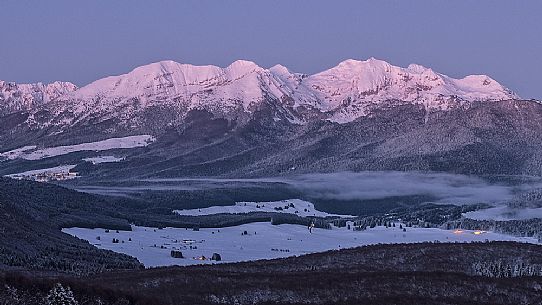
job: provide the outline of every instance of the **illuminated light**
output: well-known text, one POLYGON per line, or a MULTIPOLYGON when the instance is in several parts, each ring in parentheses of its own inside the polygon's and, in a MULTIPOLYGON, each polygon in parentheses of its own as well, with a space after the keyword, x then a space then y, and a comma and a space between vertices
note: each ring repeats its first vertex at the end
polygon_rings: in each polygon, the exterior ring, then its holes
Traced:
POLYGON ((463 233, 463 231, 458 229, 452 232, 455 234, 459 234, 463 233))
POLYGON ((474 231, 473 234, 478 235, 485 233, 487 232, 483 231, 474 231))

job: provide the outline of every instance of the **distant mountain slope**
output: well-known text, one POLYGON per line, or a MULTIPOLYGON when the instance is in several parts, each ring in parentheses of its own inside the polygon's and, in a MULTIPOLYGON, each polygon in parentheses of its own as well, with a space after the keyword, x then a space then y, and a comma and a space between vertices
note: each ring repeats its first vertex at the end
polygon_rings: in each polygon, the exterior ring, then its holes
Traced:
POLYGON ((271 176, 303 173, 370 170, 405 170, 440 171, 479 175, 523 174, 538 175, 542 174, 542 104, 526 101, 501 101, 488 108, 484 102, 475 103, 470 107, 429 114, 419 105, 406 105, 387 109, 347 124, 338 124, 323 121, 303 126, 290 126, 270 125, 260 121, 253 121, 244 128, 229 132, 216 126, 216 118, 197 121, 197 130, 172 131, 158 139, 143 152, 133 156, 120 163, 109 163, 95 169, 96 178, 107 176, 117 179, 136 176, 143 177, 224 176, 234 177, 249 176, 271 176))
POLYGON ((77 192, 56 186, 27 181, 19 181, 0 177, 0 233, 0 269, 10 268, 80 274, 92 273, 115 269, 128 269, 139 268, 140 264, 136 259, 109 251, 99 250, 87 243, 61 232, 61 227, 74 225, 116 227, 120 229, 130 228, 127 222, 104 215, 99 212, 105 203, 90 195, 77 192))
POLYGON ((19 84, 11 82, 0 81, 0 115, 18 111, 30 110, 54 100, 60 96, 73 91, 77 90, 77 88, 74 84, 67 82, 59 82, 59 81, 48 84, 39 83, 29 84, 19 84))
MULTIPOLYGON (((29 110, 11 112, 0 117, 0 152, 36 145, 36 149, 84 143, 125 136, 148 135, 158 139, 149 146, 123 153, 124 161, 85 167, 85 175, 138 176, 218 175, 245 176, 347 170, 437 170, 476 174, 542 174, 542 161, 540 155, 542 145, 541 104, 536 101, 526 101, 488 76, 476 75, 455 79, 418 65, 403 68, 372 58, 365 61, 347 60, 328 70, 312 75, 294 73, 279 65, 266 69, 248 61, 237 61, 225 68, 213 66, 196 66, 165 61, 139 67, 126 74, 104 78, 29 110)), ((50 157, 51 166, 63 165, 66 159, 50 157)), ((0 164, 14 169, 20 160, 11 160, 0 164)), ((88 152, 74 161, 96 156, 88 152)), ((25 170, 34 169, 26 163, 25 170)))

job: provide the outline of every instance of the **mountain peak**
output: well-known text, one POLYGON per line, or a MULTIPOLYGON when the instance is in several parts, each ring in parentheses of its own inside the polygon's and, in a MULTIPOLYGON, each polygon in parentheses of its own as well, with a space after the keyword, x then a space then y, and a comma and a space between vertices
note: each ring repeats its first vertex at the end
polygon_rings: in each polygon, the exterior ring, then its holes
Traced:
POLYGON ((255 63, 251 61, 245 60, 237 60, 232 63, 227 67, 224 69, 238 77, 254 72, 259 71, 263 71, 264 69, 255 63))
POLYGON ((153 70, 170 71, 176 69, 177 69, 183 64, 174 61, 172 60, 164 60, 162 61, 161 61, 142 66, 138 67, 137 67, 131 72, 141 70, 147 70, 151 71, 153 70))
POLYGON ((422 73, 427 70, 430 69, 418 64, 412 63, 407 68, 408 71, 414 73, 422 73))
POLYGON ((369 108, 386 101, 398 101, 422 104, 429 109, 438 109, 442 110, 452 108, 462 101, 470 102, 475 101, 491 101, 518 98, 515 94, 486 75, 478 75, 468 76, 461 79, 455 79, 439 73, 420 65, 412 64, 405 68, 392 65, 385 61, 371 57, 363 61, 351 59, 343 61, 331 69, 312 75, 305 81, 306 85, 314 91, 320 102, 321 110, 338 112, 336 121, 349 121, 368 112, 369 108))
POLYGON ((260 68, 255 62, 247 60, 243 60, 241 59, 233 62, 227 67, 230 68, 238 68, 242 67, 253 68, 260 68))
POLYGON ((280 64, 277 64, 268 69, 273 73, 278 74, 292 74, 292 72, 286 67, 280 64))
POLYGON ((377 59, 373 57, 371 57, 365 60, 347 59, 339 63, 338 66, 375 66, 382 65, 380 66, 390 65, 389 63, 383 60, 377 59))
POLYGON ((359 76, 364 75, 368 76, 369 75, 382 75, 390 72, 393 66, 386 61, 377 59, 373 57, 366 60, 362 60, 348 59, 341 62, 336 66, 326 71, 319 73, 323 75, 331 73, 339 73, 345 75, 354 75, 359 76))
POLYGON ((136 77, 147 76, 151 74, 158 75, 160 74, 181 71, 183 70, 191 72, 194 70, 217 69, 218 67, 210 65, 200 66, 193 65, 180 63, 172 60, 165 60, 156 62, 141 66, 137 67, 130 72, 123 75, 119 75, 119 77, 128 76, 134 76, 136 77))

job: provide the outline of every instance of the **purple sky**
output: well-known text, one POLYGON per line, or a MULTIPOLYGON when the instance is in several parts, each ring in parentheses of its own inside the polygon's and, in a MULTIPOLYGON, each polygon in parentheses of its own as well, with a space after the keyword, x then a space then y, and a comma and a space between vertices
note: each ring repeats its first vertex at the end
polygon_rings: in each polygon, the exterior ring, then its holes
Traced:
POLYGON ((29 1, 8 0, 0 2, 0 79, 19 82, 66 80, 82 85, 105 76, 125 73, 137 66, 169 58, 182 63, 226 65, 237 59, 250 59, 266 68, 280 62, 295 72, 314 73, 331 67, 347 58, 364 59, 372 56, 400 66, 418 63, 453 77, 460 77, 470 74, 488 74, 525 98, 542 98, 542 1, 498 1, 488 0, 466 1, 241 1, 119 1, 29 1))

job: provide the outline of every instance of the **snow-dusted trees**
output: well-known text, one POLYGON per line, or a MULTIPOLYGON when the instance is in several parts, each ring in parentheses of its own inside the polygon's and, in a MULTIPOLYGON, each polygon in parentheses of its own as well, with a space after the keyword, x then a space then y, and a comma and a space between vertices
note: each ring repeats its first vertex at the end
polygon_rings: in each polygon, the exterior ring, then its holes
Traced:
POLYGON ((73 293, 69 287, 64 287, 58 282, 49 292, 46 297, 45 301, 47 305, 78 305, 78 302, 74 299, 73 293))
POLYGON ((24 304, 19 295, 19 293, 17 289, 11 286, 5 284, 4 288, 6 293, 4 295, 0 295, 0 305, 15 305, 24 304))
POLYGON ((527 207, 536 208, 542 207, 542 188, 537 188, 539 189, 534 189, 523 193, 517 196, 515 199, 508 203, 508 206, 512 208, 523 208, 527 207))
POLYGON ((507 263, 500 260, 499 261, 489 262, 478 262, 473 264, 473 273, 477 275, 498 278, 505 278, 527 276, 542 276, 542 266, 538 265, 533 265, 527 264, 523 262, 515 262, 507 263))

